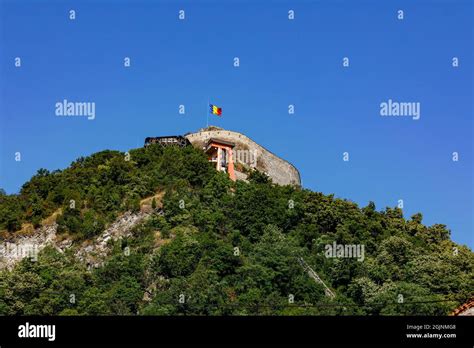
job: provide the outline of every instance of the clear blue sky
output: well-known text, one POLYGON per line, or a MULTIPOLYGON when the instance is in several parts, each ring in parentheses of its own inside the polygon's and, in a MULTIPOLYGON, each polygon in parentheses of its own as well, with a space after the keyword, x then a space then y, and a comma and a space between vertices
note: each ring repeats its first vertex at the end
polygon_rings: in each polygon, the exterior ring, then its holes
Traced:
POLYGON ((0 0, 0 187, 13 194, 41 167, 52 170, 66 167, 77 157, 106 149, 126 150, 142 145, 145 137, 185 133, 206 126, 207 99, 223 108, 223 118, 211 117, 212 124, 243 133, 294 164, 301 172, 304 187, 352 200, 364 207, 372 199, 379 210, 403 200, 405 217, 421 211, 426 224, 443 223, 449 227, 456 242, 474 246, 473 199, 473 1, 227 1, 10 1, 0 0), (386 118, 379 116, 379 104, 389 100, 421 103, 421 118, 417 121, 407 118, 386 118), (63 100, 96 102, 96 120, 55 116, 55 103, 63 100), (123 68, 123 57, 131 57, 131 68, 123 68), (342 67, 342 57, 350 57, 350 68, 342 67), (397 9, 404 9, 405 20, 397 20, 397 9), (186 11, 185 21, 177 20, 180 8, 186 11), (295 9, 295 20, 288 21, 288 9, 295 9), (452 57, 459 57, 459 68, 451 67, 452 57), (295 115, 288 115, 288 104, 296 105, 295 115), (186 106, 186 115, 177 113, 180 103, 186 106), (351 161, 343 163, 342 154, 349 151, 351 161), (70 9, 77 11, 73 22, 67 17, 70 9), (240 57, 240 68, 233 67, 233 57, 240 57), (14 66, 15 56, 22 59, 21 69, 14 66), (452 162, 453 151, 459 152, 459 162, 452 162), (15 162, 14 154, 21 151, 22 162, 15 162))

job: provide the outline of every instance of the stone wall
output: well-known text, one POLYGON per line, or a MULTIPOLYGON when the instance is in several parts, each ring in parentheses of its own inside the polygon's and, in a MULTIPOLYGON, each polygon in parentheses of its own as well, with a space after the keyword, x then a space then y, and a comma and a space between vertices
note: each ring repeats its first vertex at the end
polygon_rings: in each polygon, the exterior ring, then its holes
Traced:
MULTIPOLYGON (((199 132, 186 134, 185 136, 191 143, 194 146, 202 149, 210 138, 216 138, 231 142, 235 144, 234 153, 234 158, 238 158, 237 153, 243 154, 247 153, 251 154, 250 162, 244 161, 244 167, 248 168, 253 167, 265 173, 271 178, 274 183, 281 185, 301 185, 300 175, 298 171, 293 165, 277 156, 255 142, 246 136, 238 132, 230 131, 215 127, 208 127, 210 128, 200 130, 199 132), (256 157, 256 163, 253 158, 254 153, 256 157)), ((246 178, 245 174, 237 170, 236 174, 238 179, 246 178)))

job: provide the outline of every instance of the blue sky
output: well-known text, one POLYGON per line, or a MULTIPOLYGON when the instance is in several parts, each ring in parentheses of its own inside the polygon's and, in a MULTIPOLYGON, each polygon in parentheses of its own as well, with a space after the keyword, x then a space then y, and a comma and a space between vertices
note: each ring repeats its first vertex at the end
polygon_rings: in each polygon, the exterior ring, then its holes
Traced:
POLYGON ((66 167, 77 157, 106 149, 126 150, 143 145, 144 137, 186 133, 206 126, 207 99, 223 108, 223 118, 211 117, 210 124, 244 133, 300 169, 304 187, 352 200, 364 207, 372 199, 379 210, 403 200, 405 217, 421 211, 425 224, 444 223, 451 229, 453 241, 474 247, 473 190, 473 6, 471 1, 190 1, 0 1, 0 187, 13 194, 41 167, 52 170, 66 167), (380 117, 380 103, 389 99, 402 102, 420 102, 422 116, 416 121, 406 117, 380 117), (55 116, 55 103, 63 100, 96 102, 96 118, 55 116), (131 68, 123 67, 124 57, 131 57, 131 68), (351 59, 349 68, 342 67, 343 56, 351 59), (233 67, 233 57, 240 57, 240 68, 233 67), (452 57, 459 57, 459 67, 452 68, 452 57), (288 104, 295 104, 295 115, 288 114, 288 104), (179 9, 185 10, 185 21, 178 20, 179 9), (179 104, 185 105, 186 115, 178 114, 179 104), (289 9, 295 10, 295 20, 288 20, 289 9), (398 9, 404 10, 404 20, 397 20, 398 9), (70 9, 76 10, 76 20, 68 18, 70 9), (15 57, 21 57, 22 67, 15 67, 15 57), (21 152, 22 162, 15 162, 15 152, 21 152), (459 162, 453 162, 451 154, 459 152, 459 162), (343 162, 343 152, 349 152, 349 162, 343 162))

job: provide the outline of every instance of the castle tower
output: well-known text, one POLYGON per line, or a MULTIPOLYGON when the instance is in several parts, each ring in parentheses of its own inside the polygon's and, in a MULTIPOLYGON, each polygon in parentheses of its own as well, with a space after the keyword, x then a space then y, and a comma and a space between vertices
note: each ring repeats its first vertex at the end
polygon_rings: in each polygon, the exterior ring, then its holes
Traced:
POLYGON ((205 148, 205 152, 209 157, 209 162, 216 162, 216 170, 228 173, 230 179, 234 181, 236 180, 235 169, 234 171, 233 150, 235 144, 221 139, 211 138, 207 143, 205 148))

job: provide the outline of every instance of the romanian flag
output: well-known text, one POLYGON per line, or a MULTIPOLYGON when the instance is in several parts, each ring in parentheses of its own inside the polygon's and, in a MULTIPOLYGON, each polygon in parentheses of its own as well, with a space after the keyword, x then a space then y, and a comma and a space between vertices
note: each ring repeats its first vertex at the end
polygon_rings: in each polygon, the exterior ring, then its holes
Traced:
POLYGON ((209 104, 210 108, 210 113, 214 115, 221 116, 222 114, 222 108, 216 106, 212 104, 209 104))

